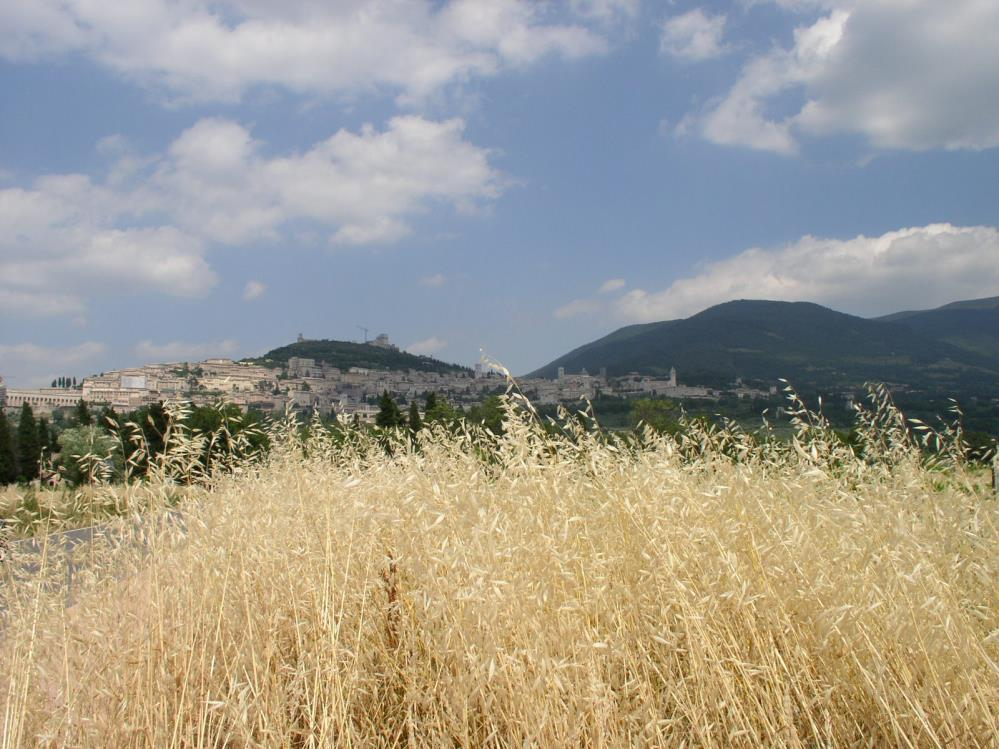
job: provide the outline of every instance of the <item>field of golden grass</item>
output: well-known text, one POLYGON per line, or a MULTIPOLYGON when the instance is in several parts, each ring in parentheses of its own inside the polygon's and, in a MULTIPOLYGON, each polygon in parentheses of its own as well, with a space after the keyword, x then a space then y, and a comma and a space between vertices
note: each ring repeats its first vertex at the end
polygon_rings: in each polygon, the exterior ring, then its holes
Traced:
MULTIPOLYGON (((683 439, 648 434, 641 444, 610 440, 578 426, 553 436, 522 410, 511 416, 505 436, 423 431, 416 447, 403 435, 387 449, 372 436, 337 445, 317 430, 305 443, 290 429, 275 431, 271 456, 189 490, 182 522, 142 520, 142 542, 97 541, 68 606, 58 548, 46 549, 38 576, 14 574, 24 560, 12 559, 0 589, 0 707, 3 747, 458 747, 814 747, 819 746, 996 747, 999 730, 999 503, 960 461, 934 465, 887 419, 869 418, 861 458, 805 418, 793 442, 761 444, 734 430, 689 431, 683 439)), ((121 534, 135 534, 136 522, 123 519, 121 534)))

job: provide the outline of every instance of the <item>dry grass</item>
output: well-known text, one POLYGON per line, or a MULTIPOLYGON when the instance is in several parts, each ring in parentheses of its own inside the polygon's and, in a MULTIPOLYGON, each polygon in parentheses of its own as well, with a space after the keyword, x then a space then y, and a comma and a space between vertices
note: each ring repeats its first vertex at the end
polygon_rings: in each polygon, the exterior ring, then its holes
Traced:
POLYGON ((138 483, 129 485, 91 485, 69 488, 26 487, 15 485, 0 488, 0 518, 6 518, 8 537, 13 540, 35 537, 92 526, 161 506, 165 501, 170 504, 178 504, 189 490, 185 487, 169 487, 168 494, 164 498, 164 486, 158 485, 154 487, 138 483))
POLYGON ((737 431, 696 431, 685 441, 648 436, 642 448, 611 444, 579 428, 562 437, 546 436, 527 415, 510 421, 506 435, 483 451, 484 436, 425 434, 417 451, 401 439, 390 454, 360 436, 354 446, 335 446, 315 431, 304 451, 290 430, 274 435, 275 449, 264 465, 215 478, 187 508, 185 526, 148 522, 144 546, 107 544, 69 609, 56 582, 59 560, 46 560, 54 575, 5 585, 7 620, 0 651, 2 746, 174 747, 475 746, 827 746, 994 747, 999 729, 999 545, 999 503, 986 498, 960 463, 931 469, 886 417, 870 416, 869 455, 861 460, 831 439, 819 421, 800 414, 798 438, 791 444, 758 446, 737 431))

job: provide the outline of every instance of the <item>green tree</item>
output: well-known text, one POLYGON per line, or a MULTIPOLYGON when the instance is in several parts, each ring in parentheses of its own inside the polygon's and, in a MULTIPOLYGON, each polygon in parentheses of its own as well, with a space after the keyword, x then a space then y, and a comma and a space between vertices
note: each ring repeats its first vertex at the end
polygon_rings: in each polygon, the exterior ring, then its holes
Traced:
POLYGON ((423 426, 416 400, 412 400, 410 403, 408 420, 409 428, 414 434, 422 429, 423 426))
POLYGON ((671 401, 659 399, 637 399, 632 403, 631 412, 632 424, 636 429, 641 424, 647 425, 657 432, 675 434, 680 427, 676 417, 676 405, 671 401))
POLYGON ((379 413, 376 415, 375 422, 378 427, 385 428, 394 428, 402 425, 404 420, 398 405, 386 389, 381 397, 379 401, 379 413))
POLYGON ((498 435, 503 434, 503 425, 504 413, 500 397, 494 395, 485 399, 481 405, 472 406, 469 410, 467 417, 468 421, 482 425, 487 429, 498 435))
POLYGON ((18 474, 14 443, 8 420, 4 412, 0 408, 0 485, 15 483, 18 474))
POLYGON ((93 425, 93 418, 85 401, 81 398, 77 404, 74 413, 74 419, 77 425, 82 426, 88 426, 93 425))
POLYGON ((38 478, 41 446, 38 441, 38 430, 30 404, 24 403, 22 408, 17 433, 18 476, 20 481, 28 482, 38 478))
POLYGON ((120 424, 120 420, 118 415, 113 406, 104 406, 101 410, 96 421, 97 425, 105 429, 111 429, 113 425, 120 424))
POLYGON ((73 485, 88 483, 98 478, 108 480, 120 474, 120 455, 116 454, 116 440, 109 434, 95 425, 83 425, 64 430, 59 436, 60 454, 58 465, 60 472, 65 480, 73 485))
POLYGON ((429 424, 432 423, 440 423, 449 426, 454 426, 462 414, 445 399, 439 397, 432 392, 427 398, 427 406, 425 412, 425 422, 429 424))
POLYGON ((57 379, 54 379, 52 382, 50 387, 54 389, 55 388, 57 388, 58 384, 56 383, 58 383, 57 379))
POLYGON ((51 442, 51 436, 47 421, 44 417, 40 416, 37 420, 37 425, 38 443, 40 447, 40 454, 47 453, 51 454, 50 444, 51 442))
POLYGON ((136 475, 145 474, 150 462, 163 453, 165 449, 165 436, 170 419, 161 401, 157 402, 141 408, 122 417, 117 428, 107 426, 109 432, 115 437, 124 452, 124 460, 135 469, 136 475))
POLYGON ((144 434, 148 450, 149 457, 155 457, 163 453, 165 449, 165 437, 170 420, 162 401, 160 401, 138 410, 139 417, 137 420, 144 434))

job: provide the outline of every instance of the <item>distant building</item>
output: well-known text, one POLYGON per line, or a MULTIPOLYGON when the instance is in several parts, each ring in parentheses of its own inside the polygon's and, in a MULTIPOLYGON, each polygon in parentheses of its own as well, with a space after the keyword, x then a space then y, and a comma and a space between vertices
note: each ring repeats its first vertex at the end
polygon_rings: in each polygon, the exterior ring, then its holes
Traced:
POLYGON ((289 377, 298 378, 310 378, 314 377, 319 378, 323 377, 322 367, 317 365, 315 360, 311 358, 291 357, 288 361, 288 365, 287 369, 289 377))
POLYGON ((384 333, 381 333, 372 341, 367 344, 378 347, 398 351, 398 346, 391 343, 388 334, 384 333))
POLYGON ((76 390, 67 390, 62 388, 12 389, 6 390, 3 399, 5 409, 19 409, 25 404, 29 405, 36 414, 50 415, 54 411, 58 409, 66 409, 75 407, 81 398, 80 392, 76 390))

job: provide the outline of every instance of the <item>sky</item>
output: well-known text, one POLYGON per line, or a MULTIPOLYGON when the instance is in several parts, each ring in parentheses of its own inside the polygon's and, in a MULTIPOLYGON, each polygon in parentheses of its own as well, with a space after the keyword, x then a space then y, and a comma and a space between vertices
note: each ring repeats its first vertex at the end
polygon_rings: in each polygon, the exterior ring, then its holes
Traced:
POLYGON ((77 376, 146 363, 260 355, 297 337, 360 340, 383 332, 406 350, 471 365, 484 353, 520 374, 623 325, 688 316, 717 303, 743 297, 812 302, 866 317, 999 293, 999 1, 985 0, 737 0, 733 2, 398 0, 0 0, 0 374, 13 386, 43 386, 59 375, 77 376))

